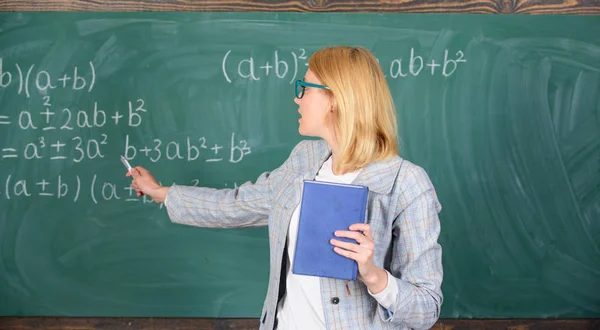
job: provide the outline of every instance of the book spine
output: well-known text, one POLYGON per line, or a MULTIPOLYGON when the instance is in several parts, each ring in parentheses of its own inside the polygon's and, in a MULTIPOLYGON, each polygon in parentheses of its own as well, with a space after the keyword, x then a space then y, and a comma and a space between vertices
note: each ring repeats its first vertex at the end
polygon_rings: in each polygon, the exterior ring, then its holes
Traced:
MULTIPOLYGON (((365 201, 365 203, 362 203, 363 206, 361 210, 361 216, 363 220, 363 224, 367 222, 367 208, 369 199, 368 198, 369 191, 367 188, 364 192, 365 196, 364 195, 365 201)), ((356 266, 353 270, 352 278, 355 280, 357 279, 358 273, 358 266, 356 262, 356 266)))

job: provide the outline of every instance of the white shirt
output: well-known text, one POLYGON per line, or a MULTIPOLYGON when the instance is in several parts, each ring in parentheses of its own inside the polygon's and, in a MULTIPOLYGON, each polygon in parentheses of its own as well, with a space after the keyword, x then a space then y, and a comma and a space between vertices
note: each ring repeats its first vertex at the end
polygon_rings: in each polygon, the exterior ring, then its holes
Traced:
MULTIPOLYGON (((286 293, 279 303, 277 310, 277 328, 285 330, 300 329, 325 329, 325 324, 319 277, 300 275, 294 275, 292 270, 298 229, 300 202, 292 215, 288 231, 287 241, 288 241, 286 289, 286 293)), ((350 184, 359 174, 361 170, 341 175, 334 175, 332 168, 332 159, 331 157, 322 165, 314 180, 350 184)), ((381 305, 387 309, 394 303, 398 290, 394 278, 388 273, 388 285, 383 291, 375 295, 368 291, 381 305)))

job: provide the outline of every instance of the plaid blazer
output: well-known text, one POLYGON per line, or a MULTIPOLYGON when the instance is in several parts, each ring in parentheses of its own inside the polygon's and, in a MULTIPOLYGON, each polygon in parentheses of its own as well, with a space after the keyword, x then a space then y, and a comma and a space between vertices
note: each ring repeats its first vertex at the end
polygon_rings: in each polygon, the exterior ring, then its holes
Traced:
MULTIPOLYGON (((430 328, 438 319, 442 302, 441 283, 443 278, 441 247, 437 242, 440 231, 439 214, 441 207, 430 179, 422 168, 397 156, 389 160, 371 163, 363 169, 352 184, 369 186, 367 221, 371 226, 375 245, 373 261, 376 266, 387 270, 396 279, 399 291, 394 304, 388 310, 381 306, 368 292, 366 286, 359 280, 349 282, 349 292, 344 280, 321 278, 321 293, 327 329, 391 329, 430 328)), ((260 329, 274 329, 284 247, 292 213, 300 201, 303 180, 313 180, 321 166, 331 156, 331 150, 324 140, 307 140, 299 143, 282 166, 272 171, 261 174, 254 183, 247 182, 236 189, 216 189, 173 185, 168 191, 167 211, 172 222, 203 227, 231 228, 261 226, 268 225, 270 248, 270 275, 267 293, 260 319, 260 329)))

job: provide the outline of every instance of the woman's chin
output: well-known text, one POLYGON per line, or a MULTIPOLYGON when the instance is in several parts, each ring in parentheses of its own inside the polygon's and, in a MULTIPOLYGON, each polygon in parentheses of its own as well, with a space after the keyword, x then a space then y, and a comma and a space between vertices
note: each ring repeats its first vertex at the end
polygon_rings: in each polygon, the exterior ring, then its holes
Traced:
POLYGON ((308 137, 315 137, 316 135, 306 131, 300 127, 299 127, 298 131, 300 135, 308 137))

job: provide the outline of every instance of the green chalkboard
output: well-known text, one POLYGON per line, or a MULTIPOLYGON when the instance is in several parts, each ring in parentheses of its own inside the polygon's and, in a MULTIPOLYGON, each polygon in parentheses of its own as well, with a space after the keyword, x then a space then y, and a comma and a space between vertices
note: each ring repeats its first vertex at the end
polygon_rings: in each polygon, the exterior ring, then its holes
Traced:
POLYGON ((297 107, 293 102, 293 81, 303 77, 309 55, 328 45, 360 45, 375 52, 387 76, 398 110, 402 156, 424 167, 431 176, 444 209, 441 214, 444 271, 442 318, 600 317, 600 39, 600 17, 557 17, 453 15, 210 13, 0 13, 0 315, 223 317, 259 317, 268 279, 268 240, 265 228, 222 230, 172 225, 163 208, 133 194, 118 155, 124 154, 133 164, 148 167, 165 186, 174 183, 229 189, 280 165, 301 137, 297 132, 297 107))

